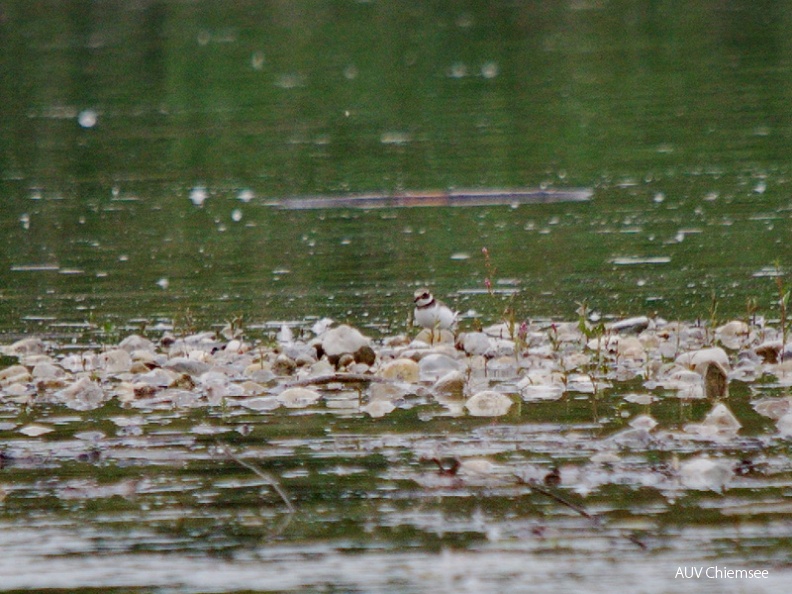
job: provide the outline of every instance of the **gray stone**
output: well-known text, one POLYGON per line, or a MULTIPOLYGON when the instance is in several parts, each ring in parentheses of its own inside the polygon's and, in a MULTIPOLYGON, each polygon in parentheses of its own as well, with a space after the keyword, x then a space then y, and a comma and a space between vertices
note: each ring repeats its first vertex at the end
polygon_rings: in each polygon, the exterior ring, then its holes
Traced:
POLYGON ((435 383, 432 390, 439 395, 458 397, 463 397, 466 380, 465 374, 460 371, 455 370, 447 373, 439 378, 435 383))
POLYGON ((343 354, 348 353, 352 354, 356 352, 364 346, 370 346, 370 339, 366 337, 356 329, 346 325, 341 325, 336 328, 330 329, 323 335, 321 344, 323 352, 330 358, 337 357, 343 354))
POLYGON ((155 346, 153 342, 145 338, 135 334, 128 336, 120 342, 119 347, 130 353, 136 350, 155 351, 155 346))
POLYGON ((464 351, 469 355, 492 356, 494 355, 494 350, 492 342, 489 336, 482 332, 471 332, 465 334, 462 339, 462 346, 464 351))
POLYGON ((419 362, 420 374, 420 379, 427 381, 435 381, 446 374, 451 371, 460 371, 460 366, 459 362, 444 354, 433 353, 423 357, 419 362))
POLYGON ((211 369, 210 365, 206 363, 184 357, 176 357, 169 360, 167 364, 164 367, 179 373, 185 373, 195 377, 199 376, 207 372, 211 369))

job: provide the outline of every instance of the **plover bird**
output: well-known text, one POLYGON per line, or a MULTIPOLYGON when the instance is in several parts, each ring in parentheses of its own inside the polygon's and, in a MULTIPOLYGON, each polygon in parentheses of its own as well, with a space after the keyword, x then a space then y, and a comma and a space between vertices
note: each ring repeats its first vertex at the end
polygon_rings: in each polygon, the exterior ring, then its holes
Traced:
POLYGON ((431 330, 440 329, 451 329, 456 323, 458 314, 443 303, 435 298, 427 288, 422 288, 415 291, 414 296, 415 307, 413 316, 415 324, 431 330))

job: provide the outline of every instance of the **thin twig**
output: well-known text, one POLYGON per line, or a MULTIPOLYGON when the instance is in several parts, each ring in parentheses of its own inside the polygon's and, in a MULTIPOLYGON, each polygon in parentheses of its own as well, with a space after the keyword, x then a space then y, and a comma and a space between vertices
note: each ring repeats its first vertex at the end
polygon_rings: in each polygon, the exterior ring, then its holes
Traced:
POLYGON ((639 539, 636 535, 632 534, 630 534, 625 538, 640 548, 645 551, 649 549, 648 548, 646 544, 639 539))
POLYGON ((288 509, 289 513, 295 513, 296 510, 278 481, 270 474, 262 470, 255 465, 242 459, 232 452, 228 446, 220 442, 216 442, 218 446, 227 457, 255 474, 273 488, 280 497, 288 509))
MULTIPOLYGON (((592 514, 582 507, 571 502, 550 490, 533 481, 526 480, 519 476, 514 475, 518 483, 527 486, 532 490, 545 496, 565 506, 586 518, 593 521, 599 521, 599 516, 592 514)), ((621 534, 625 539, 644 550, 648 549, 647 545, 643 542, 634 534, 621 534)))
POLYGON ((582 516, 588 519, 595 520, 597 518, 582 507, 569 501, 557 494, 541 486, 534 481, 527 481, 521 477, 515 475, 519 484, 527 485, 532 490, 546 496, 563 505, 571 509, 582 516))

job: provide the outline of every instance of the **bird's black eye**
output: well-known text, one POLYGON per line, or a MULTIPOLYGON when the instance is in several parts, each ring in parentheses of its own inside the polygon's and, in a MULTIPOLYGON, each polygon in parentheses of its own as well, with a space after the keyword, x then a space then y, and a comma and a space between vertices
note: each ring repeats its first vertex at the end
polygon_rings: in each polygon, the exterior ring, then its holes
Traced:
POLYGON ((423 294, 422 292, 421 298, 427 298, 429 297, 429 293, 428 292, 424 292, 423 294))

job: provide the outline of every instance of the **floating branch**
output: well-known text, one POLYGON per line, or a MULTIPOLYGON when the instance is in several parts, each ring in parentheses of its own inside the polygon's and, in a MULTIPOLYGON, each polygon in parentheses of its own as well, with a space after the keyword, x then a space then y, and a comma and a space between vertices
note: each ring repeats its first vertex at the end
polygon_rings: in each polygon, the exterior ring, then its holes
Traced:
POLYGON ((546 496, 563 505, 571 509, 587 519, 596 520, 597 518, 582 507, 571 502, 533 481, 527 481, 518 475, 514 475, 518 483, 527 486, 532 490, 546 496))
POLYGON ((435 190, 423 190, 389 194, 383 193, 358 194, 339 196, 312 196, 288 198, 266 202, 267 206, 283 209, 294 210, 338 208, 360 208, 365 209, 384 208, 481 206, 590 201, 594 191, 587 188, 553 189, 525 188, 501 189, 462 189, 449 191, 435 190))
MULTIPOLYGON (((514 475, 518 484, 526 485, 533 491, 543 495, 572 510, 584 517, 595 522, 599 522, 600 517, 590 513, 583 507, 571 502, 554 492, 540 485, 535 481, 526 480, 518 475, 514 475)), ((626 539, 642 549, 646 551, 647 547, 639 538, 633 534, 623 535, 626 539)))
POLYGON ((255 465, 244 460, 232 452, 228 446, 220 442, 216 442, 218 447, 227 457, 243 467, 251 471, 273 488, 280 497, 286 506, 289 513, 295 513, 296 510, 287 495, 285 491, 277 480, 270 474, 264 471, 255 465))

